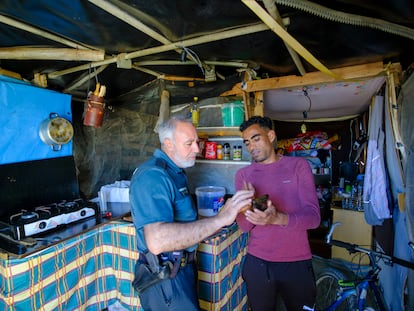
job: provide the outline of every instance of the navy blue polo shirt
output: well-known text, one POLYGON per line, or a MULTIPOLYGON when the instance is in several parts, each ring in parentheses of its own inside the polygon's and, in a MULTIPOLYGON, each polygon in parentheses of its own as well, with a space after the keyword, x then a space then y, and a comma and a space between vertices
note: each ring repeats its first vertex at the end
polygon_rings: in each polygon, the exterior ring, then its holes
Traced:
MULTIPOLYGON (((147 246, 145 242, 143 229, 145 225, 156 222, 189 222, 197 219, 197 212, 188 187, 187 177, 184 170, 175 165, 165 153, 161 149, 156 149, 153 156, 136 169, 131 179, 130 188, 130 195, 131 212, 134 224, 136 228, 138 248, 140 252, 147 252, 147 246)), ((188 252, 196 249, 197 245, 187 248, 188 252)))

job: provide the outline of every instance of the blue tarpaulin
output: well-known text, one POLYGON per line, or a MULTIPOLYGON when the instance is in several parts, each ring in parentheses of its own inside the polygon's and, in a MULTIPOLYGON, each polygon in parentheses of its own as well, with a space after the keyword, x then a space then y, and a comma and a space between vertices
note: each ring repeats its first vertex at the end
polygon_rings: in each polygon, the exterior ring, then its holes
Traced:
POLYGON ((4 164, 52 158, 72 155, 72 141, 62 146, 61 150, 57 151, 53 151, 51 147, 45 144, 41 139, 39 135, 39 128, 42 121, 48 119, 51 113, 55 113, 62 117, 72 122, 71 101, 71 96, 33 86, 25 82, 0 75, 0 126, 1 130, 0 141, 0 164, 4 164))

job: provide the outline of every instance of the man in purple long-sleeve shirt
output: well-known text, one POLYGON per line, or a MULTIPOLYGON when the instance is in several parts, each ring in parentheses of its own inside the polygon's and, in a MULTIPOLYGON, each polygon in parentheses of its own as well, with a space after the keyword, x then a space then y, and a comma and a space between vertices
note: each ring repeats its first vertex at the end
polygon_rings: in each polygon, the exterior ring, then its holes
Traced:
POLYGON ((249 233, 249 240, 246 258, 244 262, 242 275, 246 283, 248 300, 252 311, 276 311, 277 295, 281 295, 288 311, 309 310, 314 307, 316 292, 315 280, 312 265, 312 256, 308 239, 307 230, 318 227, 320 223, 320 210, 316 193, 314 180, 309 164, 305 159, 296 157, 285 157, 276 153, 274 148, 276 137, 272 121, 266 117, 252 117, 240 126, 244 143, 252 157, 253 163, 241 169, 236 173, 235 182, 235 190, 246 189, 255 189, 255 197, 268 194, 267 208, 264 212, 257 209, 249 210, 239 214, 236 219, 241 230, 249 233))

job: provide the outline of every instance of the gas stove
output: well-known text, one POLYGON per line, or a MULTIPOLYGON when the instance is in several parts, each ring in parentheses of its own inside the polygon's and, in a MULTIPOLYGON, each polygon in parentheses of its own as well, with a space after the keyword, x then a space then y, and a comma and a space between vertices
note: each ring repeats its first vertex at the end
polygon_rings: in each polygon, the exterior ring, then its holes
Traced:
POLYGON ((100 224, 101 220, 100 210, 97 203, 81 199, 77 177, 74 156, 64 156, 62 157, 50 158, 23 162, 11 163, 0 165, 0 254, 4 251, 11 254, 26 255, 63 240, 80 234, 100 224))
POLYGON ((16 256, 24 256, 64 240, 75 236, 94 228, 102 222, 99 206, 97 203, 80 199, 74 199, 72 200, 64 200, 57 203, 48 204, 29 209, 22 209, 6 218, 4 216, 0 222, 0 252, 5 251, 11 255, 16 256))
POLYGON ((9 224, 12 237, 16 240, 20 240, 56 229, 69 224, 73 223, 95 216, 99 215, 99 208, 96 203, 80 199, 76 199, 69 201, 63 200, 62 202, 39 206, 29 210, 22 209, 20 212, 14 214, 9 217, 9 224))

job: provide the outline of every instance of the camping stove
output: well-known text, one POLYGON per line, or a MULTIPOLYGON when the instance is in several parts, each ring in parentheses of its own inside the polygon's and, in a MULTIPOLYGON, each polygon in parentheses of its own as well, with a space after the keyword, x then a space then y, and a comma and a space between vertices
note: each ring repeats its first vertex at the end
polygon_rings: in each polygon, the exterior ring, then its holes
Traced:
POLYGON ((21 240, 25 238, 50 231, 69 224, 73 223, 95 216, 99 215, 99 208, 96 203, 80 199, 76 199, 72 201, 66 201, 66 200, 56 203, 39 206, 29 210, 22 209, 21 211, 9 217, 9 224, 12 235, 15 240, 21 240))

